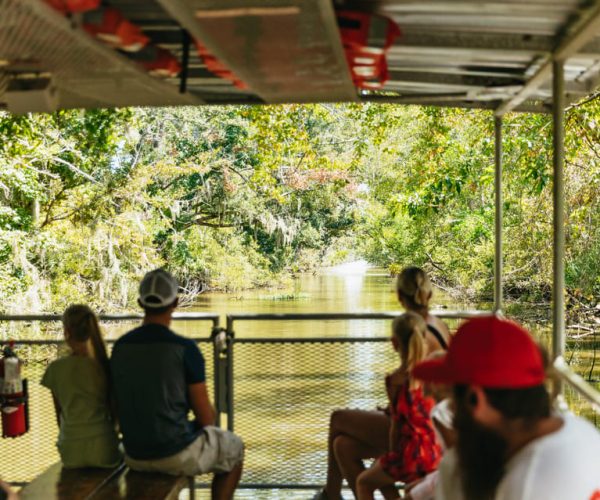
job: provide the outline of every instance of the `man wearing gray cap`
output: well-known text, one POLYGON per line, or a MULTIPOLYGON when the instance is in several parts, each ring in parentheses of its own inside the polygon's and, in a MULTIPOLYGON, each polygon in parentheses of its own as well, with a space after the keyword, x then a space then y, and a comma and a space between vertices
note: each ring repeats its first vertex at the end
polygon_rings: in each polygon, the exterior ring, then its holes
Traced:
POLYGON ((115 343, 111 358, 113 386, 125 450, 125 462, 134 470, 163 472, 176 475, 183 474, 188 476, 213 472, 212 499, 231 499, 241 476, 244 447, 240 438, 232 433, 213 426, 216 416, 206 388, 204 359, 195 342, 175 334, 170 328, 172 314, 178 303, 178 284, 174 277, 162 268, 146 274, 140 283, 138 304, 144 309, 145 315, 142 325, 122 337, 115 343), (189 422, 187 415, 191 409, 196 421, 189 422))

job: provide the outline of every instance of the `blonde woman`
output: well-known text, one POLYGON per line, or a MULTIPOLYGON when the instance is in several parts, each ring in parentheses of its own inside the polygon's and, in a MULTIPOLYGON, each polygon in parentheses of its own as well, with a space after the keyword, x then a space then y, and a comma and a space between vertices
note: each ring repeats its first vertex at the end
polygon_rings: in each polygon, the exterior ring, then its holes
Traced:
POLYGON ((428 474, 436 470, 443 451, 437 441, 433 422, 430 415, 435 403, 432 397, 424 393, 422 382, 412 379, 411 372, 416 364, 425 359, 426 355, 425 337, 427 326, 423 318, 416 313, 408 312, 394 320, 392 327, 392 343, 400 359, 400 366, 386 377, 385 381, 389 402, 391 425, 388 451, 377 459, 370 469, 363 471, 357 479, 357 492, 359 500, 372 500, 375 492, 378 488, 386 499, 396 499, 399 495, 394 485, 397 480, 406 484, 423 478, 428 474))
POLYGON ((121 460, 111 407, 109 368, 106 349, 100 330, 97 317, 87 305, 71 305, 63 314, 64 337, 71 350, 71 355, 55 360, 48 366, 40 383, 51 390, 54 400, 59 428, 59 435, 57 445, 63 466, 67 468, 88 467, 112 467, 118 464, 121 460))
MULTIPOLYGON (((331 414, 329 427, 327 480, 324 488, 314 496, 314 500, 340 500, 343 480, 345 479, 356 496, 356 479, 364 471, 363 459, 380 457, 389 451, 389 438, 391 422, 389 409, 367 410, 345 409, 335 411, 331 414)), ((429 306, 432 295, 432 286, 427 274, 420 268, 410 267, 404 269, 397 278, 396 289, 399 301, 406 311, 415 313, 423 318, 426 324, 425 343, 427 353, 446 348, 449 340, 449 330, 443 322, 429 313, 429 306)))
POLYGON ((423 270, 417 267, 408 267, 403 270, 397 278, 396 287, 397 294, 399 301, 406 311, 414 312, 420 315, 426 321, 427 327, 427 332, 425 338, 428 352, 433 352, 440 349, 447 350, 449 339, 449 331, 447 326, 443 321, 429 313, 429 306, 432 295, 432 286, 428 276, 423 270))

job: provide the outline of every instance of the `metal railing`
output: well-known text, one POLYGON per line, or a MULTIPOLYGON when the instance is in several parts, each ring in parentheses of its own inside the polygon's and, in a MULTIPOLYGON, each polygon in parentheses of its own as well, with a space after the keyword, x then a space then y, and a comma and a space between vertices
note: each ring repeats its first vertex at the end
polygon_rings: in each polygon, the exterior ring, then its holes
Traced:
MULTIPOLYGON (((57 322, 62 320, 62 315, 56 314, 27 314, 25 315, 0 315, 0 322, 4 321, 13 322, 57 322)), ((221 317, 215 313, 204 313, 198 312, 184 313, 176 312, 172 315, 174 320, 190 320, 194 321, 203 320, 211 320, 214 326, 218 326, 221 317)), ((131 320, 142 320, 144 316, 138 313, 127 313, 123 314, 102 314, 98 315, 99 321, 112 321, 119 322, 131 320)))
MULTIPOLYGON (((328 313, 256 313, 230 314, 226 316, 226 328, 222 330, 227 340, 221 339, 221 343, 232 347, 221 351, 220 362, 227 365, 221 367, 214 373, 227 374, 219 384, 215 383, 225 393, 219 395, 216 406, 217 413, 227 413, 227 429, 234 430, 234 407, 233 344, 263 343, 297 344, 318 343, 338 343, 377 342, 388 341, 389 337, 374 338, 364 337, 356 338, 332 337, 286 338, 275 339, 271 338, 235 338, 234 323, 242 321, 300 321, 361 320, 392 320, 400 315, 400 312, 393 312, 328 313)), ((466 319, 490 315, 491 311, 473 310, 456 311, 439 310, 430 312, 435 316, 445 319, 466 319)))
MULTIPOLYGON (((4 479, 16 486, 23 486, 46 468, 59 459, 54 442, 57 434, 54 406, 49 392, 39 384, 44 366, 39 363, 30 363, 25 366, 25 375, 29 377, 31 429, 27 434, 15 439, 0 439, 0 473, 4 479)), ((55 334, 54 338, 14 339, 18 347, 30 347, 34 349, 43 349, 49 346, 56 346, 56 350, 49 351, 44 350, 40 353, 49 361, 60 352, 60 345, 64 345, 64 340, 55 334)), ((0 322, 14 322, 26 324, 45 323, 60 323, 62 316, 55 314, 0 315, 0 322)), ((175 313, 174 321, 209 321, 213 331, 219 327, 220 315, 213 313, 175 313)), ((140 314, 104 314, 99 316, 100 322, 117 324, 129 321, 139 321, 144 317, 140 314)), ((215 358, 214 347, 205 353, 207 364, 207 381, 216 363, 209 364, 211 358, 215 358)), ((209 328, 206 336, 202 337, 193 336, 189 338, 200 344, 213 344, 209 328)), ((116 340, 107 337, 106 342, 110 347, 116 340)), ((218 395, 216 386, 213 394, 218 395)))
POLYGON ((566 382, 589 402, 593 410, 600 415, 600 392, 596 390, 578 374, 572 372, 564 358, 560 356, 555 359, 553 364, 553 368, 560 378, 566 382))
MULTIPOLYGON (((382 320, 390 320, 400 315, 400 312, 380 312, 376 313, 246 314, 235 314, 227 315, 225 331, 227 351, 220 360, 229 365, 220 369, 228 374, 226 383, 219 387, 228 393, 221 395, 221 400, 226 404, 218 409, 227 415, 227 428, 233 431, 235 426, 244 425, 238 430, 244 438, 252 439, 252 449, 259 446, 265 439, 265 432, 255 428, 249 421, 250 415, 254 415, 245 403, 248 390, 242 392, 241 397, 234 397, 234 390, 249 373, 234 374, 234 368, 239 366, 237 359, 241 349, 259 345, 264 352, 266 346, 288 347, 297 346, 305 349, 310 345, 337 345, 341 350, 343 345, 361 344, 361 350, 367 350, 369 344, 380 344, 389 342, 389 336, 379 337, 319 337, 297 338, 238 338, 235 334, 235 325, 241 322, 271 321, 382 320), (249 416, 238 415, 240 409, 249 416), (234 351, 236 351, 236 362, 234 363, 234 351)), ((250 473, 251 482, 246 482, 240 487, 253 488, 266 484, 263 480, 267 478, 270 488, 313 489, 319 482, 312 479, 317 476, 324 477, 324 469, 313 468, 313 474, 295 475, 306 482, 301 484, 287 480, 292 474, 280 474, 282 481, 277 483, 272 476, 256 478, 250 473)), ((592 404, 593 410, 600 413, 600 393, 564 365, 557 362, 557 370, 561 376, 570 386, 592 404)), ((434 312, 439 318, 457 320, 490 315, 492 311, 447 311, 443 310, 434 312)), ((298 466, 273 445, 274 453, 280 453, 275 462, 282 464, 291 463, 293 468, 298 466)), ((370 390, 374 395, 379 393, 383 373, 376 377, 376 383, 372 384, 370 390)), ((263 355, 257 363, 261 365, 263 371, 268 371, 269 367, 268 356, 263 355)), ((376 396, 362 404, 364 409, 375 408, 376 396)), ((316 349, 316 356, 321 356, 320 363, 325 363, 328 356, 316 349)), ((306 405, 295 403, 299 411, 305 411, 306 405)), ((246 467, 246 471, 252 471, 254 464, 250 462, 246 467)), ((328 422, 321 419, 321 426, 326 430, 328 422)), ((322 408, 321 413, 328 417, 330 411, 322 408)), ((344 405, 330 404, 330 410, 344 405)), ((252 462, 253 458, 249 453, 248 461, 252 462)), ((325 447, 325 435, 321 446, 325 447)), ((305 464, 304 468, 310 468, 310 464, 305 464)), ((392 350, 384 347, 385 351, 389 352, 392 350)), ((285 374, 280 375, 285 380, 285 374)), ((380 352, 380 359, 384 359, 380 352)), ((278 392, 271 389, 271 393, 278 392)))
MULTIPOLYGON (((220 326, 219 315, 208 313, 181 313, 174 316, 174 320, 211 321, 211 335, 190 337, 200 343, 211 343, 213 360, 214 400, 218 415, 218 425, 224 416, 226 428, 235 429, 250 442, 244 488, 314 488, 323 477, 325 460, 318 450, 325 447, 329 413, 334 408, 352 405, 367 409, 386 401, 381 382, 384 372, 397 362, 394 353, 388 347, 389 336, 278 338, 263 337, 237 338, 234 329, 242 322, 272 321, 390 320, 398 316, 400 312, 380 312, 374 313, 250 314, 231 314, 226 317, 226 328, 220 326), (302 454, 310 448, 310 455, 302 454)), ((565 382, 590 402, 594 411, 600 413, 600 393, 570 370, 563 359, 559 358, 555 363, 556 371, 565 382)), ((58 322, 59 315, 21 315, 17 316, 0 316, 0 321, 37 322, 58 322)), ((488 315, 489 311, 442 311, 434 312, 440 318, 456 320, 488 315)), ((50 402, 39 412, 37 425, 55 425, 50 402)), ((100 315, 101 321, 118 322, 141 319, 141 315, 100 315)), ((26 340, 18 340, 19 345, 36 345, 59 344, 58 340, 26 340)), ((41 443, 36 440, 35 449, 39 453, 41 443)))
MULTIPOLYGON (((377 312, 373 313, 287 313, 230 314, 226 316, 226 327, 224 331, 228 337, 227 346, 236 343, 258 343, 262 342, 279 343, 300 343, 355 342, 358 338, 328 337, 323 337, 284 339, 261 338, 241 339, 235 339, 234 323, 241 321, 292 321, 331 320, 390 320, 399 316, 401 312, 377 312)), ((578 375, 572 372, 563 357, 559 356, 554 362, 554 367, 559 376, 590 403, 595 411, 600 414, 600 392, 578 375)), ((461 320, 494 314, 490 311, 481 310, 449 311, 439 310, 430 312, 439 318, 461 320)), ((231 425, 230 429, 233 429, 233 394, 229 394, 227 399, 230 403, 231 425)), ((366 338, 360 337, 360 342, 375 342, 388 340, 388 337, 378 338, 366 338)))

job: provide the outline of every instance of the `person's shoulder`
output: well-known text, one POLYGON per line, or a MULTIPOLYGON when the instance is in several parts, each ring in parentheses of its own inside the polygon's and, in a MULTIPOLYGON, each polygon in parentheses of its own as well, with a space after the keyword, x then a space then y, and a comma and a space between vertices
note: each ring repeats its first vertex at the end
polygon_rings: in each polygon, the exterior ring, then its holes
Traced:
POLYGON ((56 372, 64 369, 71 366, 77 362, 76 356, 70 355, 65 355, 67 356, 62 356, 54 360, 47 365, 46 371, 51 371, 56 372))
POLYGON ((565 423, 565 430, 572 432, 577 432, 587 434, 591 434, 595 435, 597 439, 600 439, 600 430, 596 427, 588 420, 579 416, 577 416, 570 412, 566 412, 561 415, 565 423))
POLYGON ((587 450, 592 450, 596 453, 600 453, 600 431, 588 421, 569 412, 557 414, 554 417, 562 420, 562 425, 555 431, 543 437, 536 441, 537 448, 551 452, 556 448, 560 448, 564 446, 575 455, 579 455, 587 450), (577 445, 583 445, 585 449, 579 449, 577 445))
POLYGON ((170 334, 172 337, 173 341, 187 346, 191 345, 195 346, 196 342, 192 339, 188 337, 186 337, 173 331, 169 329, 170 334))
POLYGON ((115 347, 124 344, 133 343, 162 342, 178 341, 179 336, 167 327, 159 324, 147 323, 148 324, 143 324, 129 331, 116 340, 115 347))
POLYGON ((52 388, 55 382, 56 378, 62 376, 66 369, 72 365, 72 358, 75 356, 67 355, 54 360, 48 364, 45 370, 41 380, 41 384, 46 387, 52 388))
POLYGON ((579 417, 567 413, 555 416, 562 419, 562 426, 555 431, 533 441, 519 452, 508 465, 508 472, 505 479, 506 491, 510 493, 506 498, 518 498, 511 495, 518 490, 524 492, 520 498, 580 498, 576 495, 569 497, 562 494, 574 493, 573 485, 577 484, 581 491, 600 486, 597 461, 600 454, 600 432, 590 423, 579 417))
POLYGON ((195 351, 199 351, 196 341, 192 339, 179 334, 169 328, 163 327, 162 334, 163 335, 162 339, 166 342, 178 345, 186 351, 192 350, 195 351))
POLYGON ((127 332, 120 337, 114 342, 114 347, 112 348, 116 347, 121 344, 130 342, 132 340, 136 338, 139 334, 140 330, 142 330, 143 326, 144 325, 141 325, 127 332))
POLYGON ((203 358, 203 354, 196 341, 192 339, 178 336, 181 344, 182 345, 187 356, 189 356, 194 359, 203 358))
POLYGON ((50 362, 46 367, 43 374, 42 379, 42 385, 46 385, 48 382, 50 377, 54 374, 57 369, 57 366, 59 366, 59 362, 61 358, 60 358, 50 362))
POLYGON ((450 332, 447 324, 443 320, 438 317, 434 315, 429 315, 427 319, 427 326, 429 330, 434 329, 436 330, 445 336, 448 336, 450 332))
POLYGON ((387 374, 385 377, 386 384, 394 386, 399 386, 404 384, 408 379, 406 372, 400 368, 399 368, 387 374))

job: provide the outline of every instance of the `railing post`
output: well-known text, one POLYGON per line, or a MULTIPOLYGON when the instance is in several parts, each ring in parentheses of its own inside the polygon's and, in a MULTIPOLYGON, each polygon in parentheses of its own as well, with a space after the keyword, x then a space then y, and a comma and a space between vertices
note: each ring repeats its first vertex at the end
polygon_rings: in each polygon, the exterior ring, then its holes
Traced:
POLYGON ((565 106, 564 85, 564 70, 563 61, 554 61, 553 66, 553 194, 553 228, 554 232, 553 277, 553 347, 552 353, 554 359, 564 355, 565 343, 565 301, 564 292, 565 288, 564 273, 565 244, 564 191, 564 110, 565 106))
POLYGON ((226 407, 225 395, 226 385, 224 381, 223 371, 222 367, 223 363, 223 352, 225 348, 226 340, 226 333, 224 328, 214 325, 212 331, 211 336, 213 348, 213 366, 214 388, 214 402, 216 414, 215 422, 215 426, 220 427, 221 425, 220 418, 226 407))
POLYGON ((217 425, 220 426, 220 420, 222 412, 227 414, 227 429, 233 431, 234 424, 233 409, 234 374, 233 367, 233 346, 234 342, 233 321, 233 317, 227 316, 226 328, 215 327, 212 334, 214 359, 215 395, 215 409, 217 413, 217 425))
POLYGON ((503 221, 502 164, 502 117, 496 116, 494 120, 495 144, 495 179, 494 183, 495 191, 495 241, 494 264, 494 314, 500 314, 503 306, 503 285, 502 281, 503 261, 502 249, 503 249, 502 233, 503 221))
POLYGON ((227 428, 230 432, 234 430, 234 390, 233 349, 234 342, 233 317, 228 315, 226 325, 226 380, 227 402, 227 428))

